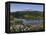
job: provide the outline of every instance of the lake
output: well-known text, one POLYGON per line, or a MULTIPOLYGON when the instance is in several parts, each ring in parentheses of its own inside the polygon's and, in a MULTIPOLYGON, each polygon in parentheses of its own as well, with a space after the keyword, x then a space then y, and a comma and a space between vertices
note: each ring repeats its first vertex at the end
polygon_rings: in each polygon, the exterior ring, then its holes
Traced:
POLYGON ((23 21, 23 24, 38 24, 43 23, 43 19, 31 20, 33 19, 26 20, 28 19, 15 19, 17 20, 21 21, 19 20, 23 21))
POLYGON ((38 24, 43 23, 43 20, 23 20, 23 24, 38 24))

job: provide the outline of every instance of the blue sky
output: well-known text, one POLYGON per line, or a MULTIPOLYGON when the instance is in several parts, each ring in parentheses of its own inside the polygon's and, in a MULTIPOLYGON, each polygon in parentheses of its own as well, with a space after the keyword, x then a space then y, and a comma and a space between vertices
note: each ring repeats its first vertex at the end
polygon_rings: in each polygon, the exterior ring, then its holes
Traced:
POLYGON ((38 5, 26 4, 17 4, 11 3, 10 6, 10 12, 13 12, 25 10, 37 11, 43 11, 43 5, 38 5))

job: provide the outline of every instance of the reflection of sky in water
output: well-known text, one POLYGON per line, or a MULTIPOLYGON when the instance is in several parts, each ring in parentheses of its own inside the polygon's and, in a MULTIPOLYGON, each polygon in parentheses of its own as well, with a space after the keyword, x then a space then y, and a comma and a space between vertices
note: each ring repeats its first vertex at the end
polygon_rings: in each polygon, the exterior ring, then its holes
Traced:
POLYGON ((38 11, 43 11, 43 5, 38 5, 26 4, 15 4, 11 3, 10 6, 10 11, 13 12, 19 11, 26 10, 38 11))
POLYGON ((23 23, 26 24, 33 24, 31 23, 35 24, 38 24, 43 23, 43 20, 23 20, 23 23))
POLYGON ((21 21, 19 20, 23 21, 23 24, 38 24, 43 23, 43 20, 41 19, 37 20, 33 20, 29 19, 31 20, 21 19, 16 19, 14 20, 18 20, 21 21))

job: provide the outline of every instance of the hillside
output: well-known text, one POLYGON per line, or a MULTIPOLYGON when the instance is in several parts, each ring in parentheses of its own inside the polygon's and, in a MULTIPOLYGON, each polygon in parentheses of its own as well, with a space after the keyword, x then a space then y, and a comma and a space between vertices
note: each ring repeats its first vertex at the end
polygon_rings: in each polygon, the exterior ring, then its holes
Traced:
POLYGON ((12 15, 17 18, 26 19, 36 19, 34 18, 39 19, 43 19, 43 12, 35 11, 19 11, 15 12, 11 12, 11 16, 12 15))

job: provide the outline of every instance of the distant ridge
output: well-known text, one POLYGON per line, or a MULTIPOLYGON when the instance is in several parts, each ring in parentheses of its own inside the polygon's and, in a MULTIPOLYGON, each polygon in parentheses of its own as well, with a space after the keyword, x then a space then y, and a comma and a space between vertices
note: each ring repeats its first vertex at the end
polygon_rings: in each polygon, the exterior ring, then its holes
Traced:
POLYGON ((30 9, 23 9, 25 10, 14 11, 15 12, 27 12, 25 11, 34 12, 44 12, 42 11, 37 11, 30 9))
POLYGON ((23 10, 19 11, 13 11, 16 12, 27 12, 25 11, 34 12, 42 12, 44 11, 39 11, 27 10, 23 10))

